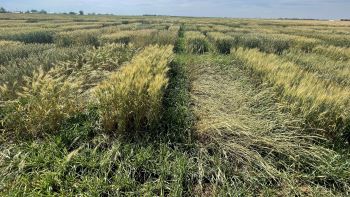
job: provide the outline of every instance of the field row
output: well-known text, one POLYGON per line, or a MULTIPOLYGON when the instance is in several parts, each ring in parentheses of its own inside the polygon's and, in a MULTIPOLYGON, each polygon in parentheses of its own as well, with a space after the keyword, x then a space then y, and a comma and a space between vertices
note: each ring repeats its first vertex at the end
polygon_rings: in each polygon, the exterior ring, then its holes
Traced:
POLYGON ((18 80, 14 81, 8 87, 9 81, 5 81, 0 85, 2 106, 1 105, 2 126, 6 135, 29 136, 38 136, 49 133, 57 132, 62 124, 69 119, 93 107, 101 118, 101 126, 107 131, 113 131, 124 132, 131 125, 137 125, 137 129, 154 125, 159 115, 164 90, 168 82, 167 73, 169 64, 172 58, 172 46, 161 47, 157 46, 150 46, 139 52, 135 48, 123 45, 110 44, 103 47, 85 52, 81 59, 78 58, 55 63, 49 69, 37 68, 29 75, 18 74, 18 80))
POLYGON ((234 19, 151 16, 140 17, 112 16, 89 16, 0 14, 0 144, 0 196, 72 196, 76 195, 97 196, 338 196, 349 196, 350 186, 349 162, 350 122, 350 27, 347 22, 234 19))
MULTIPOLYGON (((45 72, 49 71, 55 63, 78 58, 83 59, 90 55, 91 47, 106 46, 113 44, 129 45, 136 49, 154 44, 163 45, 175 45, 175 51, 180 53, 201 54, 209 52, 227 54, 231 53, 250 69, 254 70, 258 76, 263 76, 270 83, 277 87, 285 99, 296 113, 302 114, 310 126, 319 129, 324 129, 326 134, 332 138, 349 138, 350 115, 349 108, 350 48, 339 47, 337 43, 323 37, 313 38, 303 34, 273 33, 240 33, 231 31, 235 28, 226 24, 227 32, 222 24, 210 25, 215 32, 189 31, 192 24, 168 25, 163 29, 160 21, 150 21, 149 25, 154 25, 158 28, 148 29, 134 29, 130 26, 139 27, 140 23, 125 23, 120 25, 129 26, 130 30, 123 30, 117 27, 106 27, 99 29, 90 29, 58 32, 54 34, 44 31, 14 34, 9 33, 10 37, 6 38, 6 34, 2 35, 5 39, 18 41, 0 41, 0 46, 7 46, 0 53, 0 59, 2 74, 2 89, 9 90, 1 96, 5 98, 14 98, 18 89, 25 81, 21 76, 34 76, 33 71, 37 70, 39 64, 45 72), (55 44, 36 44, 45 42, 55 44), (82 54, 82 58, 75 55, 82 54)), ((316 35, 334 36, 326 33, 316 35)), ((333 38, 338 42, 337 35, 333 38)), ((248 24, 246 30, 250 29, 248 24)), ((274 28, 278 27, 275 23, 274 28)))

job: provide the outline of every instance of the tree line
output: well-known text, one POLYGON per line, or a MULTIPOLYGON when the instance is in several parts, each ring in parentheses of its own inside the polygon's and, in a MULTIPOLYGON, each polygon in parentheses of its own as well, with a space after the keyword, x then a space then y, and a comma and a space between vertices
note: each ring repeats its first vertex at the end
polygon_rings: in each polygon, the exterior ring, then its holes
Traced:
MULTIPOLYGON (((43 9, 39 10, 33 9, 32 10, 28 10, 24 12, 23 11, 19 11, 19 13, 23 13, 30 14, 28 13, 39 14, 47 14, 49 13, 45 10, 43 9)), ((63 13, 61 14, 77 15, 84 15, 84 11, 81 10, 77 13, 72 11, 67 13, 63 13)), ((0 13, 14 13, 12 12, 7 10, 3 7, 0 7, 0 13)), ((89 12, 89 15, 94 15, 94 13, 90 14, 89 12)))

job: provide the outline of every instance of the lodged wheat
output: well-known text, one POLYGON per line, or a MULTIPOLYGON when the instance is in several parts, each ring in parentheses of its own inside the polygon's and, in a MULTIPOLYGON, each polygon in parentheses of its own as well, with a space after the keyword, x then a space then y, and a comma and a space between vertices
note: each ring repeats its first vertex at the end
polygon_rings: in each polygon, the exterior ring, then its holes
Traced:
POLYGON ((350 60, 350 50, 349 48, 332 46, 323 46, 321 45, 314 48, 313 52, 324 55, 330 58, 337 60, 342 60, 347 61, 345 60, 350 60))
POLYGON ((129 61, 136 51, 135 47, 114 44, 110 44, 96 49, 91 49, 84 53, 83 56, 75 60, 70 60, 57 62, 52 68, 47 71, 41 68, 35 70, 32 75, 21 78, 21 83, 13 82, 13 84, 4 83, 0 84, 0 100, 1 124, 4 125, 4 130, 9 133, 14 133, 17 135, 27 134, 33 136, 41 135, 45 133, 50 133, 57 132, 62 122, 80 112, 87 106, 86 98, 90 91, 85 91, 91 88, 104 79, 111 73, 120 67, 124 62, 129 61), (15 97, 14 93, 18 94, 15 97))
MULTIPOLYGON (((342 58, 330 58, 321 54, 315 53, 305 53, 295 50, 294 50, 284 53, 282 57, 292 62, 294 62, 298 65, 304 70, 317 74, 317 77, 325 81, 330 81, 336 83, 340 86, 350 86, 350 72, 349 61, 345 61, 341 60, 342 58)), ((340 54, 335 52, 338 57, 343 56, 340 54)), ((318 49, 319 50, 319 46, 318 49)))
MULTIPOLYGON (((25 78, 26 83, 18 93, 18 98, 14 100, 5 101, 3 109, 5 115, 2 121, 6 132, 14 133, 17 135, 34 135, 32 136, 40 135, 44 133, 49 133, 56 132, 62 122, 63 121, 81 110, 81 104, 79 101, 79 96, 81 92, 80 88, 81 84, 78 79, 68 79, 63 76, 59 77, 53 77, 50 73, 46 73, 41 69, 34 72, 33 76, 25 78)), ((6 92, 6 87, 1 90, 6 92)))
POLYGON ((281 89, 282 94, 293 108, 304 116, 308 122, 323 128, 326 129, 326 134, 333 138, 347 135, 348 129, 350 125, 350 113, 349 108, 350 102, 348 98, 350 98, 350 91, 348 87, 341 87, 334 83, 321 80, 314 74, 303 70, 297 65, 291 62, 284 61, 279 57, 273 54, 268 54, 260 52, 256 49, 247 50, 245 49, 239 48, 236 50, 232 50, 232 53, 239 59, 246 63, 247 66, 277 87, 281 89))

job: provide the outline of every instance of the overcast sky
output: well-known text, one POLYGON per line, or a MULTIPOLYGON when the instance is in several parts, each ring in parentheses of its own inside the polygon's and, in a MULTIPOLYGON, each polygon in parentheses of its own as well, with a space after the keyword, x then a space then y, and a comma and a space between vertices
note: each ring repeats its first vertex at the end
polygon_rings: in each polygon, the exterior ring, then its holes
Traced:
POLYGON ((111 13, 121 15, 131 15, 154 14, 168 15, 191 16, 206 16, 229 17, 235 17, 270 18, 288 17, 309 18, 350 18, 350 0, 0 0, 0 6, 4 7, 9 10, 15 10, 44 9, 50 12, 64 12, 84 10, 86 14, 87 12, 105 13, 111 13))

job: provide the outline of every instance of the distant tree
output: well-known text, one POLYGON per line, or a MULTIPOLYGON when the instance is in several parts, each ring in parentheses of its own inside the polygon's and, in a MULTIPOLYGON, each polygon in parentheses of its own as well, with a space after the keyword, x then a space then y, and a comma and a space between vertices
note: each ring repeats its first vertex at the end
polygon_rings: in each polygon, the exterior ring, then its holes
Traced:
POLYGON ((79 15, 84 15, 84 13, 81 9, 81 11, 79 11, 79 15))
POLYGON ((47 11, 46 11, 42 9, 42 10, 39 11, 40 14, 47 14, 47 11))
POLYGON ((0 13, 6 13, 7 12, 5 8, 1 7, 0 8, 0 13))
POLYGON ((76 13, 74 12, 69 12, 70 15, 76 15, 76 13))
POLYGON ((24 13, 29 14, 31 12, 28 10, 24 13))

